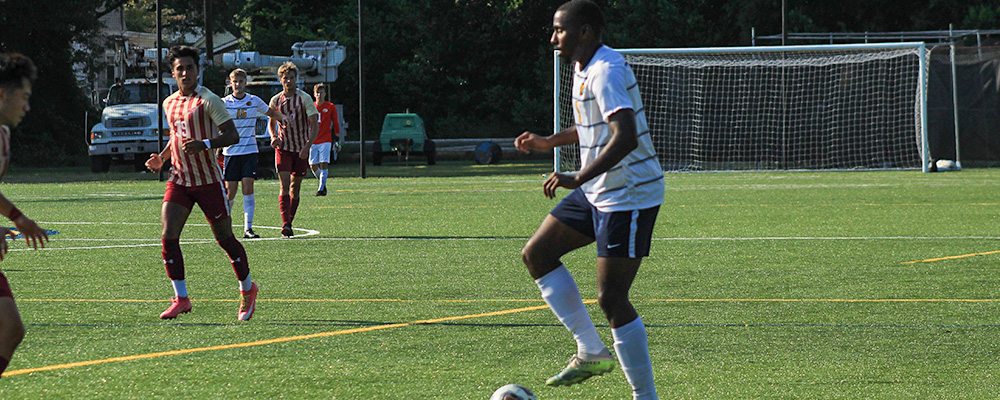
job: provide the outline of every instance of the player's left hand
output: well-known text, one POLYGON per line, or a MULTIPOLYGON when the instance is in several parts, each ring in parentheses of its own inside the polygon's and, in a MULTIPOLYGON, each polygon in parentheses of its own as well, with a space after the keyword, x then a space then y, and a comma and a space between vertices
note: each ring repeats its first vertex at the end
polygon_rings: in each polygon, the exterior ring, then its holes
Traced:
POLYGON ((32 220, 23 215, 12 221, 19 232, 20 231, 24 236, 27 245, 32 247, 37 250, 40 246, 44 248, 44 243, 49 241, 47 234, 44 229, 41 228, 32 220))
POLYGON ((299 155, 300 159, 307 160, 309 156, 310 150, 308 147, 300 151, 299 155))
POLYGON ((199 141, 191 139, 189 139, 184 142, 182 146, 185 153, 189 154, 193 154, 208 149, 208 148, 203 141, 199 141))
POLYGON ((551 199, 555 197, 555 192, 558 187, 563 187, 569 189, 575 189, 582 185, 577 181, 576 176, 571 174, 565 174, 552 172, 543 184, 543 190, 547 198, 551 199))

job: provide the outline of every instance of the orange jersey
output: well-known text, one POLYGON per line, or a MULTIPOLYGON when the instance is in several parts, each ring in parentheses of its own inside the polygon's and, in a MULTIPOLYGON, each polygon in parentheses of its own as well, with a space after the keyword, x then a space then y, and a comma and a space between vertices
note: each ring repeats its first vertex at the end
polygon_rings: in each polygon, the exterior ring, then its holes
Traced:
POLYGON ((220 182, 223 178, 215 158, 214 151, 209 149, 193 154, 187 154, 183 149, 183 143, 189 140, 200 141, 213 138, 220 135, 218 126, 232 119, 224 104, 219 97, 206 88, 199 86, 191 96, 183 96, 179 90, 164 100, 163 107, 170 129, 170 155, 171 167, 169 181, 188 187, 198 186, 220 182))
POLYGON ((319 129, 317 137, 313 144, 332 142, 332 137, 334 133, 340 133, 338 113, 336 107, 333 103, 327 102, 316 105, 317 109, 319 112, 319 129))
POLYGON ((293 122, 284 126, 278 124, 277 135, 281 140, 280 150, 292 152, 299 152, 307 148, 312 144, 309 140, 310 130, 309 116, 318 114, 317 109, 310 96, 298 88, 296 95, 291 97, 286 97, 283 92, 276 95, 270 100, 270 107, 274 108, 283 114, 292 116, 293 122))

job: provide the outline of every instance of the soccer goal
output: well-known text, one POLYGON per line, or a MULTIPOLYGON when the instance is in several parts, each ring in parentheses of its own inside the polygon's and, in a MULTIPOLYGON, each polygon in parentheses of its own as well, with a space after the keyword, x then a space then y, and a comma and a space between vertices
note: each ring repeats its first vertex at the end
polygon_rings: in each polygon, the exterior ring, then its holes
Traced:
MULTIPOLYGON (((663 171, 921 169, 927 171, 926 107, 927 67, 926 47, 922 42, 836 45, 620 50, 636 74, 653 140, 663 171)), ((572 69, 556 60, 554 70, 554 127, 556 132, 574 124, 571 103, 572 69)), ((555 167, 558 172, 579 170, 580 166, 578 147, 572 144, 555 150, 555 167)))

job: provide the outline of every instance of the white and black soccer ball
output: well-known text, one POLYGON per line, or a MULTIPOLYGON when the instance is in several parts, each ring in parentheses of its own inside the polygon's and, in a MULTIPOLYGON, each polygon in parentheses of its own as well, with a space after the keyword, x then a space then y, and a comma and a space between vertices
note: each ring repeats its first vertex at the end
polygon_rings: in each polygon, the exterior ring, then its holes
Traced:
POLYGON ((508 384, 501 387, 494 392, 490 398, 490 400, 537 400, 537 398, 530 389, 518 384, 508 384))

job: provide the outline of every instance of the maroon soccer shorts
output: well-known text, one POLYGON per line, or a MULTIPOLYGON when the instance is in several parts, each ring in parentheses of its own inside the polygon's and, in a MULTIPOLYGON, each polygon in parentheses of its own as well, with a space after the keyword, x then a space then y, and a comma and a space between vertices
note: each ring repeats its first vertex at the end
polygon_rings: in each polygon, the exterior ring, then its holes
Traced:
POLYGON ((295 176, 304 176, 308 167, 308 160, 300 158, 298 152, 292 152, 279 149, 276 149, 275 159, 276 169, 277 172, 289 172, 295 176))
POLYGON ((229 216, 229 208, 227 204, 227 199, 224 187, 222 182, 215 183, 191 187, 182 186, 172 182, 167 182, 166 190, 163 201, 175 203, 183 206, 189 209, 193 209, 194 204, 197 203, 204 213, 209 222, 215 222, 229 216))

